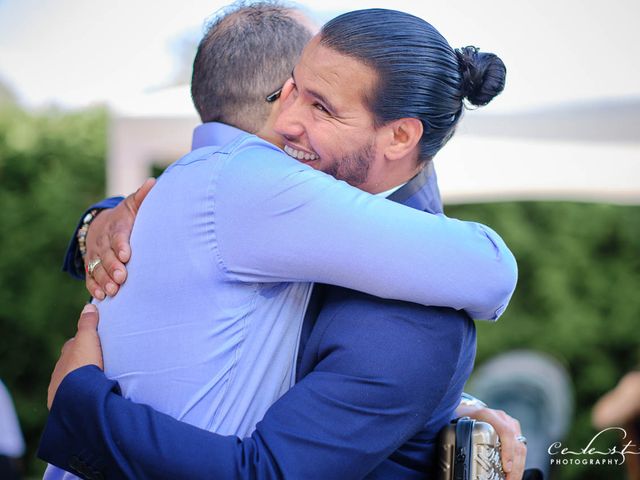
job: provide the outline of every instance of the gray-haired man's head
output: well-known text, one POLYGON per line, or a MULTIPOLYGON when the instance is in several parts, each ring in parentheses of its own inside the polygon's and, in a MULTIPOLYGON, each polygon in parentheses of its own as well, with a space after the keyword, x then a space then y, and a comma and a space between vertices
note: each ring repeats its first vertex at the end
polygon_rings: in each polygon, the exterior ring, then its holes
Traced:
POLYGON ((291 73, 303 48, 312 36, 311 28, 300 12, 273 2, 261 2, 249 5, 236 4, 215 19, 208 27, 204 37, 199 45, 194 62, 191 89, 193 102, 203 122, 222 122, 252 133, 257 132, 265 122, 270 112, 271 105, 264 100, 267 95, 282 86, 291 73))

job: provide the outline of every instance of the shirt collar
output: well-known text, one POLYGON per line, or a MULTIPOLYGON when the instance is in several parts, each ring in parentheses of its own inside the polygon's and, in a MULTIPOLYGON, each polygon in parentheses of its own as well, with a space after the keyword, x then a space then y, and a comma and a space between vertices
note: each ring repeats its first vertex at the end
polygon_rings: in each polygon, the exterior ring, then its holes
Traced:
POLYGON ((386 198, 404 186, 408 182, 406 182, 380 193, 373 195, 376 196, 386 198))
POLYGON ((421 171, 401 188, 391 194, 388 199, 414 208, 432 213, 443 213, 442 202, 438 186, 436 173, 432 162, 429 162, 421 171))
POLYGON ((192 150, 209 146, 224 146, 245 132, 229 125, 217 122, 208 122, 200 125, 194 129, 192 141, 192 150))

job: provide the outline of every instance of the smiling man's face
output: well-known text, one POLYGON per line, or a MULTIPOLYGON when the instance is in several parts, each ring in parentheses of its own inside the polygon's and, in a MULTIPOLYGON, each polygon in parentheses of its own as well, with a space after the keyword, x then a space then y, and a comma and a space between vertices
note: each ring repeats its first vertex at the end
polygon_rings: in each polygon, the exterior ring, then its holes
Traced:
POLYGON ((378 176, 381 162, 379 157, 378 138, 373 116, 366 106, 365 99, 374 89, 377 73, 361 62, 321 45, 317 36, 305 48, 300 59, 293 72, 293 77, 285 86, 282 93, 280 110, 274 128, 277 133, 283 137, 285 152, 300 161, 334 176, 364 190, 372 191, 372 181, 378 176))

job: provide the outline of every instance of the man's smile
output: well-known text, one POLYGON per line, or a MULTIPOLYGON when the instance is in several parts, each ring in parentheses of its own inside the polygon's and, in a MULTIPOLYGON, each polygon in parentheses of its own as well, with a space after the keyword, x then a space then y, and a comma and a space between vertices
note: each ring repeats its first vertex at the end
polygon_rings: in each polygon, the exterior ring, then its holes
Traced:
POLYGON ((284 145, 284 150, 288 155, 298 160, 307 162, 316 160, 320 159, 318 155, 314 153, 306 152, 305 151, 296 149, 288 145, 284 145))

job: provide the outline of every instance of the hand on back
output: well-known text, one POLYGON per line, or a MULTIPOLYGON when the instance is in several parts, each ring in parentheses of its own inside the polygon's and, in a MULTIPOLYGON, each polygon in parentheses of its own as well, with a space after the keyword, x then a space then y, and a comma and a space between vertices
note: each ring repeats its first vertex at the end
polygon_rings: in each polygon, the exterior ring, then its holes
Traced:
POLYGON ((142 203, 155 183, 155 179, 151 178, 145 181, 141 187, 113 209, 107 209, 100 212, 89 226, 86 238, 86 245, 85 268, 92 262, 100 260, 91 273, 87 272, 85 280, 87 289, 92 296, 100 300, 104 299, 106 295, 114 296, 125 281, 127 276, 127 270, 125 265, 131 257, 130 238, 136 215, 142 203))

